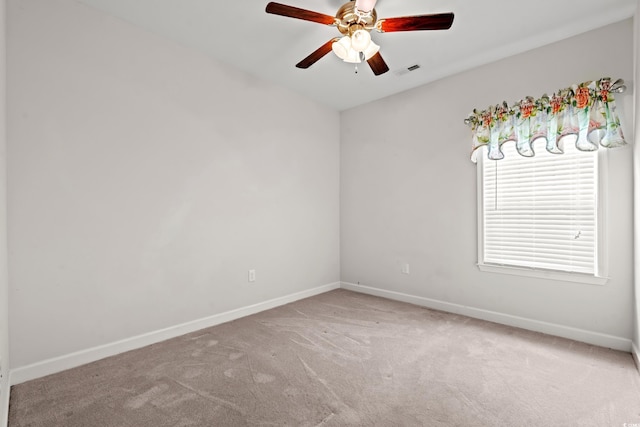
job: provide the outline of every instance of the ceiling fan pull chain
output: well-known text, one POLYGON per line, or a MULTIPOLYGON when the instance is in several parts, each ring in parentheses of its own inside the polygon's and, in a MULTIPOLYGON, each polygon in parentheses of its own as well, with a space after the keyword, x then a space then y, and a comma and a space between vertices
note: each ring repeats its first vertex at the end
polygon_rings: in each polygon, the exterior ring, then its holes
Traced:
MULTIPOLYGON (((358 52, 358 56, 361 62, 364 62, 365 60, 365 56, 364 52, 360 51, 362 52, 358 52)), ((358 69, 357 64, 358 64, 356 61, 355 66, 355 71, 356 75, 358 73, 358 69)))

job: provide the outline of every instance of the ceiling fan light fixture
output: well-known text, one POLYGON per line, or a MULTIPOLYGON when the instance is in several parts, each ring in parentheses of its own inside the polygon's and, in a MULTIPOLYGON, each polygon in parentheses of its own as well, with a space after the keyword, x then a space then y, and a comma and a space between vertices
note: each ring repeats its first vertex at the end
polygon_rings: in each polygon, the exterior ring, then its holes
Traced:
POLYGON ((340 59, 344 60, 348 57, 351 50, 351 40, 349 36, 343 36, 340 40, 332 44, 332 50, 340 59))
POLYGON ((370 31, 375 30, 381 33, 426 30, 440 30, 449 29, 453 23, 454 13, 443 13, 403 16, 393 18, 379 19, 375 8, 377 0, 349 0, 339 8, 334 16, 271 1, 267 5, 265 9, 267 13, 336 27, 341 36, 330 39, 297 64, 296 67, 306 69, 332 51, 345 62, 358 63, 366 61, 376 77, 389 71, 389 67, 379 53, 380 47, 372 42, 370 31))
POLYGON ((351 36, 351 45, 352 49, 358 52, 364 52, 367 48, 371 42, 371 36, 368 31, 363 29, 356 30, 351 36))

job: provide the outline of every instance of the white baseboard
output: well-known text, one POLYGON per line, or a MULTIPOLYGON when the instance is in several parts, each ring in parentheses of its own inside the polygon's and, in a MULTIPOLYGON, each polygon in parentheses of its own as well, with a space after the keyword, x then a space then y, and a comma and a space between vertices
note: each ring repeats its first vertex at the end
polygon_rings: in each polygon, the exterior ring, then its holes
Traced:
POLYGON ((637 368, 640 374, 640 352, 635 342, 632 342, 632 350, 631 352, 635 362, 637 368))
MULTIPOLYGON (((413 304, 425 307, 493 322, 574 340, 598 346, 627 352, 631 352, 632 348, 631 340, 606 334, 525 318, 448 302, 370 287, 346 282, 341 282, 341 288, 349 290, 413 304)), ((636 357, 639 355, 636 350, 636 357)))
POLYGON ((11 386, 17 384, 72 368, 118 354, 206 328, 234 320, 296 301, 340 288, 340 281, 322 286, 299 292, 204 318, 107 344, 46 360, 11 370, 10 375, 11 386))
POLYGON ((10 372, 7 371, 6 378, 0 378, 0 427, 4 427, 8 426, 9 405, 10 399, 10 372))

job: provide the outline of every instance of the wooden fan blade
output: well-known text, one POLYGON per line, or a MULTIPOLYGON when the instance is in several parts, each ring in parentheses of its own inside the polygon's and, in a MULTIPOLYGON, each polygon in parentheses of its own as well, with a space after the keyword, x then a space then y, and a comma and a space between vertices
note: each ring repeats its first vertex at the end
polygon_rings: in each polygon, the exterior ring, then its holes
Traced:
POLYGON ((454 13, 443 13, 439 14, 423 15, 391 18, 383 19, 379 21, 378 30, 382 32, 415 31, 418 30, 440 30, 449 29, 453 23, 454 17, 454 13))
POLYGON ((266 7, 266 12, 272 14, 304 20, 329 25, 335 25, 336 18, 332 16, 291 6, 286 5, 274 2, 269 2, 266 7))
POLYGON ((375 55, 370 58, 367 62, 376 76, 386 73, 389 69, 386 63, 378 51, 375 55))
POLYGON ((333 43, 339 40, 339 38, 333 38, 324 44, 319 48, 312 53, 297 64, 296 65, 297 68, 307 69, 308 68, 327 54, 332 51, 332 47, 333 43))

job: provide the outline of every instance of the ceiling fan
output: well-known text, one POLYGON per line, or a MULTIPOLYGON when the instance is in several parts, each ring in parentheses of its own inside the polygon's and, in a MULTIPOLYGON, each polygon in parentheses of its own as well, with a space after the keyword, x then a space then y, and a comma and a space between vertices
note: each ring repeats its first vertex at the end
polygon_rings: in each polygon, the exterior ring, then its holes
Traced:
POLYGON ((379 52, 380 47, 371 40, 370 31, 375 29, 379 32, 390 32, 428 30, 442 30, 451 28, 454 17, 454 13, 445 13, 378 19, 375 7, 376 0, 356 0, 347 2, 339 8, 335 16, 328 15, 274 2, 268 3, 266 7, 267 13, 309 21, 337 27, 342 36, 333 38, 298 63, 296 67, 306 69, 332 51, 343 61, 356 64, 363 61, 367 62, 375 75, 380 75, 390 70, 379 52))

